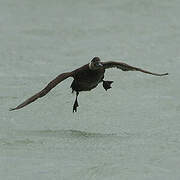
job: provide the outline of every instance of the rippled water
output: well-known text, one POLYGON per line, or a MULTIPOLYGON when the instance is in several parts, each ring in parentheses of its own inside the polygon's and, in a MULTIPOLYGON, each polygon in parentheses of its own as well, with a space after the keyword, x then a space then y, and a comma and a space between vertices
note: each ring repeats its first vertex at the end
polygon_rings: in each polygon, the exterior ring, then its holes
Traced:
POLYGON ((167 0, 152 1, 134 0, 109 1, 81 0, 74 1, 54 0, 50 1, 44 0, 33 1, 1 0, 0 5, 0 93, 0 179, 7 180, 58 179, 63 180, 76 179, 87 180, 91 179, 96 180, 142 179, 146 180, 163 179, 179 179, 180 157, 180 127, 179 76, 180 55, 179 16, 180 2, 176 0, 171 1, 167 0), (8 109, 17 105, 41 89, 52 79, 60 73, 72 70, 88 62, 93 56, 98 56, 105 60, 117 60, 155 72, 163 73, 168 71, 170 76, 162 77, 156 77, 136 72, 124 72, 115 69, 107 71, 105 79, 114 81, 112 90, 104 91, 101 84, 93 91, 81 93, 79 97, 80 106, 77 113, 72 114, 72 107, 75 97, 71 92, 70 86, 72 79, 64 81, 43 98, 18 111, 9 112, 8 109))

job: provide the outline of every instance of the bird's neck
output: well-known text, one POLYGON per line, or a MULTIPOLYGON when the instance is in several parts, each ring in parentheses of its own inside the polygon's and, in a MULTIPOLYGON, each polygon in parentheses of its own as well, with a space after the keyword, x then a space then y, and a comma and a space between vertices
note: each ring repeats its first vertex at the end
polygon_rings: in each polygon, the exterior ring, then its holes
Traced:
POLYGON ((89 69, 92 70, 93 70, 93 67, 91 61, 89 64, 89 69))

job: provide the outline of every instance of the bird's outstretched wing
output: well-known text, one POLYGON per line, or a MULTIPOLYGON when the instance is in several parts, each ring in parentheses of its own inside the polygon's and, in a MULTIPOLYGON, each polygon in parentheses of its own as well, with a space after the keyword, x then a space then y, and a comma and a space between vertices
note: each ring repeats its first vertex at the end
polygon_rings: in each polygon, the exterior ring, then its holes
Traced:
POLYGON ((102 62, 103 65, 105 69, 112 68, 116 68, 120 69, 124 71, 138 71, 149 74, 157 76, 161 76, 168 75, 168 73, 164 73, 162 74, 150 72, 136 67, 131 66, 125 63, 112 61, 107 61, 109 62, 102 62))
POLYGON ((53 88, 58 84, 69 77, 73 77, 73 72, 66 72, 68 73, 63 73, 59 75, 49 83, 48 84, 46 87, 39 92, 34 95, 26 100, 22 103, 16 107, 15 108, 11 108, 9 109, 10 111, 15 110, 22 108, 27 105, 31 103, 39 98, 43 97, 44 96, 53 88))

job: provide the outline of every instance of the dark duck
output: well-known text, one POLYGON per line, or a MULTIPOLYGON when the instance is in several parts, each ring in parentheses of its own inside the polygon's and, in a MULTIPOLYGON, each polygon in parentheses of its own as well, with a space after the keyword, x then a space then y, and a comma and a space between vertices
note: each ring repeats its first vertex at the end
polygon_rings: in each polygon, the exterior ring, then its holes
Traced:
POLYGON ((161 76, 168 75, 168 73, 158 74, 160 73, 154 73, 135 67, 129 65, 125 63, 121 62, 110 61, 106 62, 101 62, 100 58, 98 57, 94 57, 91 61, 91 62, 79 68, 74 70, 74 71, 63 73, 57 76, 57 77, 47 84, 47 86, 39 92, 32 96, 16 107, 10 109, 11 111, 20 109, 38 99, 44 96, 53 88, 58 84, 64 80, 72 76, 73 80, 73 81, 70 87, 72 88, 72 92, 76 92, 76 96, 75 101, 73 107, 73 112, 77 111, 78 104, 78 100, 77 99, 80 91, 89 91, 97 87, 99 83, 103 83, 103 87, 106 91, 111 88, 111 83, 112 85, 113 81, 105 81, 104 78, 105 70, 111 68, 117 68, 122 70, 123 71, 138 71, 149 74, 157 76, 161 76))

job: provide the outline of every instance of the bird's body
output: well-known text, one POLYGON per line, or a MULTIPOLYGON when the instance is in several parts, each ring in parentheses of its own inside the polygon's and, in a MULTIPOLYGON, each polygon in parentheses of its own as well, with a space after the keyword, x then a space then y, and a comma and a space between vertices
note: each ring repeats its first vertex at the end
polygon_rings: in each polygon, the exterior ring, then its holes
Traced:
POLYGON ((89 91, 97 86, 103 80, 104 76, 105 70, 104 68, 95 70, 96 71, 90 70, 90 69, 88 64, 85 65, 75 70, 73 74, 74 74, 73 77, 74 79, 71 85, 72 91, 80 92, 81 91, 89 91))
POLYGON ((113 68, 115 67, 124 71, 138 71, 149 74, 157 76, 161 76, 168 75, 168 73, 158 74, 160 73, 154 73, 135 67, 129 65, 125 63, 112 61, 105 62, 101 62, 99 57, 94 57, 89 64, 87 64, 79 68, 74 70, 74 71, 63 73, 59 75, 49 83, 48 83, 46 87, 31 97, 26 100, 15 108, 11 108, 10 110, 16 110, 21 108, 44 96, 53 88, 58 84, 64 80, 72 76, 73 80, 73 81, 71 85, 72 91, 72 92, 76 91, 76 98, 73 107, 73 112, 77 112, 78 103, 77 98, 79 94, 79 92, 84 91, 89 91, 97 87, 99 83, 103 82, 103 86, 106 91, 111 88, 111 83, 112 85, 113 81, 104 81, 104 74, 106 69, 113 68))

